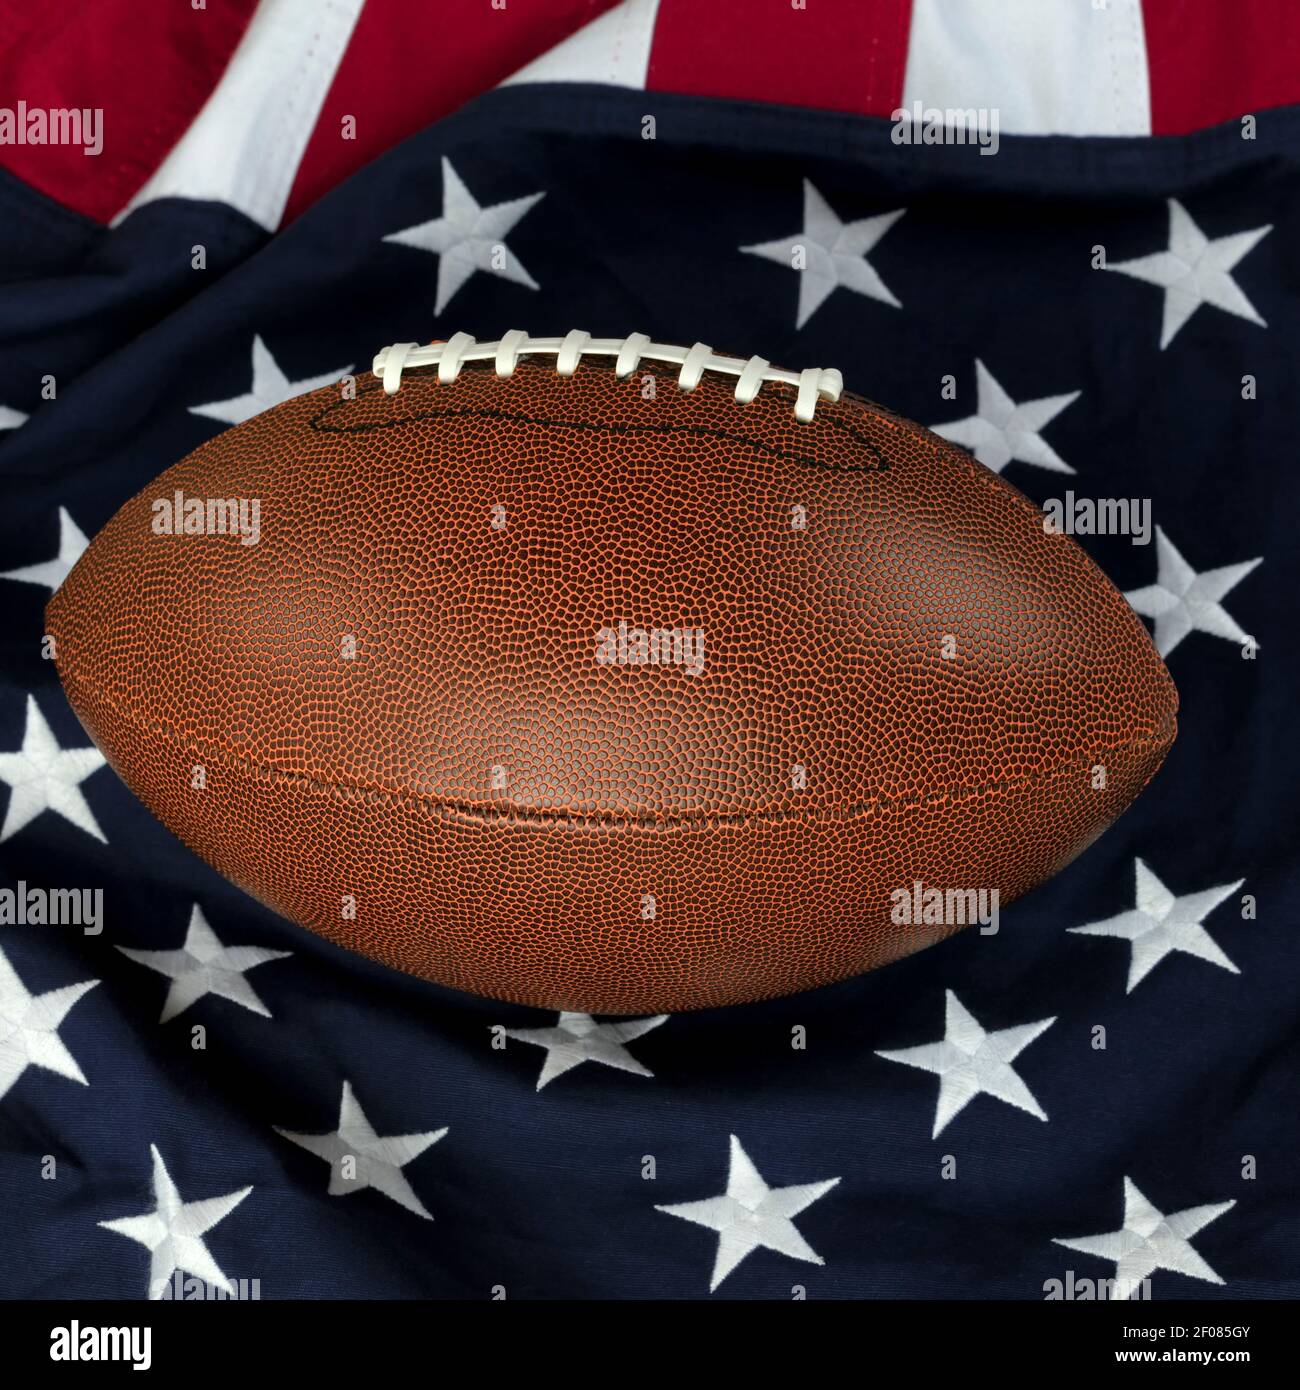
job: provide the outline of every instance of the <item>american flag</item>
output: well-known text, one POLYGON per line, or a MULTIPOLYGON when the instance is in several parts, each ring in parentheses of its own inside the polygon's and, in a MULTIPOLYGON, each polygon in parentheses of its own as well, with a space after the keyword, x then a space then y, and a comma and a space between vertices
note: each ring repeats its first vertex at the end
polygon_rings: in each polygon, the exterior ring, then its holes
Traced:
POLYGON ((1190 7, 1171 0, 883 0, 854 4, 671 0, 405 4, 397 0, 210 0, 205 10, 101 0, 65 27, 37 7, 4 6, 0 66, 0 543, 0 1294, 13 1298, 511 1299, 1286 1298, 1299 1294, 1296 674, 1300 293, 1300 40, 1284 0, 1190 7), (966 934, 876 974, 767 1004, 633 1020, 544 1013, 454 993, 347 954, 264 910, 185 850, 115 778, 69 711, 42 640, 44 601, 121 502, 228 424, 366 365, 383 344, 515 329, 710 342, 791 367, 835 365, 851 388, 939 431, 1060 515, 1149 625, 1181 693, 1180 736, 1163 770, 1129 813, 1074 865, 1006 912, 997 935, 966 934), (35 921, 45 904, 83 909, 79 925, 35 921))

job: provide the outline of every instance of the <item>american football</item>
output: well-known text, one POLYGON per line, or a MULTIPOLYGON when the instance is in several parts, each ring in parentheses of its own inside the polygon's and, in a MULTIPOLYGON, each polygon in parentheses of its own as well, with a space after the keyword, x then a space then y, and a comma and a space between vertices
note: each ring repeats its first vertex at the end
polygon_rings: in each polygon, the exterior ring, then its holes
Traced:
POLYGON ((962 923, 906 908, 929 893, 995 892, 1004 905, 1067 865, 1125 809, 1155 773, 1176 734, 1177 693, 1139 618, 1080 548, 1010 484, 934 434, 845 391, 836 370, 799 370, 646 339, 532 338, 515 331, 497 341, 394 345, 375 357, 372 378, 303 394, 213 438, 124 504, 48 603, 47 620, 64 689, 86 728, 130 789, 197 854, 272 909, 325 937, 402 971, 500 1000, 597 1014, 664 1013, 777 997, 878 967, 947 936, 962 923))

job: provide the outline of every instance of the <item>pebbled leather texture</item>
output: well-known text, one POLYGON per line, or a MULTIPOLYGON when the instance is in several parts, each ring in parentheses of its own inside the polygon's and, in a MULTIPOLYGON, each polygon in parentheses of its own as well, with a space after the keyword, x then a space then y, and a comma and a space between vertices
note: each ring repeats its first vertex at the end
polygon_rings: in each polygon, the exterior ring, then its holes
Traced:
POLYGON ((1003 905, 1064 866, 1116 818, 1154 774, 1174 737, 1177 694, 1139 619, 1071 538, 1044 532, 1041 513, 1013 487, 937 437, 850 394, 798 423, 791 388, 771 382, 742 407, 730 380, 710 373, 685 393, 671 368, 645 365, 626 381, 595 359, 562 378, 551 359, 523 359, 509 380, 471 363, 448 385, 431 370, 408 372, 395 396, 368 382, 349 400, 333 386, 290 401, 210 440, 121 508, 51 600, 46 616, 64 686, 83 723, 127 784, 192 849, 267 905, 327 937, 401 970, 506 1001, 599 1013, 667 1012, 755 1000, 826 983, 890 962, 955 930, 890 922, 891 891, 913 885, 999 889, 1003 905), (261 537, 153 534, 153 501, 185 497, 260 499, 261 537), (619 625, 688 634, 687 649, 662 639, 661 662, 637 664, 619 625))

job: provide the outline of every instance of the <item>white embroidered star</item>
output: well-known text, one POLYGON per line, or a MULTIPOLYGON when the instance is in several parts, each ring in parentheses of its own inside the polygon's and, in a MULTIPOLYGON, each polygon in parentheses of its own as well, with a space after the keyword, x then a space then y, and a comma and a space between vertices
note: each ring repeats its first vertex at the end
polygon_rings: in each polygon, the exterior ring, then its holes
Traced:
POLYGON ((711 1293, 753 1251, 763 1247, 819 1266, 825 1262, 807 1243, 792 1219, 836 1186, 840 1178, 770 1189, 744 1150, 736 1136, 731 1136, 727 1191, 713 1198, 670 1205, 657 1205, 655 1209, 705 1227, 718 1233, 718 1247, 710 1287, 711 1293))
POLYGON ((87 547, 88 540, 64 507, 59 507, 60 532, 57 556, 47 561, 1 573, 0 578, 44 586, 52 592, 58 589, 70 571, 87 547))
POLYGON ((988 1094, 1045 1121, 1048 1117, 1011 1064, 1018 1055, 1056 1021, 1055 1017, 987 1033, 951 990, 946 992, 945 1038, 938 1042, 895 1051, 876 1051, 878 1057, 934 1073, 941 1079, 932 1136, 936 1137, 978 1094, 988 1094))
POLYGON ((338 382, 352 370, 351 365, 304 379, 290 380, 279 366, 259 335, 254 337, 252 349, 252 384, 248 392, 230 399, 189 407, 190 413, 220 421, 228 425, 236 425, 296 396, 338 382))
POLYGON ((1054 1239, 1054 1243, 1107 1260, 1113 1260, 1116 1264, 1114 1296, 1127 1299, 1138 1291, 1143 1280, 1161 1268, 1220 1285, 1225 1282, 1194 1249, 1189 1241, 1205 1226, 1235 1205, 1233 1201, 1197 1207, 1166 1215, 1155 1208, 1127 1176, 1124 1180, 1124 1217, 1120 1231, 1072 1239, 1054 1239))
POLYGON ((1161 529, 1156 527, 1158 570, 1156 583, 1123 595, 1137 613, 1155 621, 1154 640, 1161 657, 1166 657, 1194 630, 1242 644, 1251 638, 1222 607, 1221 600, 1262 562, 1262 557, 1199 573, 1192 568, 1161 529))
POLYGON ((626 1045, 666 1022, 669 1015, 599 1024, 590 1014, 561 1011, 557 1026, 546 1028, 505 1030, 508 1037, 545 1048, 546 1055, 536 1088, 539 1092, 545 1085, 584 1062, 596 1062, 641 1076, 652 1077, 653 1073, 629 1053, 626 1045))
POLYGON ((1040 431, 1081 395, 1080 390, 1016 404, 983 363, 977 359, 975 363, 977 394, 976 413, 960 420, 931 427, 935 433, 948 440, 971 450, 980 462, 998 474, 1014 459, 1058 473, 1072 474, 1076 471, 1061 459, 1041 436, 1040 431))
POLYGON ((172 1277, 179 1269, 228 1294, 235 1290, 211 1255, 202 1237, 240 1204, 254 1189, 250 1186, 223 1196, 187 1203, 183 1202, 157 1147, 152 1144, 154 1210, 138 1216, 98 1222, 99 1226, 138 1242, 150 1251, 149 1298, 154 1301, 162 1298, 172 1277))
POLYGON ((433 1220, 432 1216, 422 1204, 402 1172, 402 1168, 447 1134, 447 1126, 437 1131, 394 1136, 378 1136, 354 1096, 350 1083, 344 1081, 338 1129, 324 1134, 300 1134, 276 1127, 277 1133, 326 1161, 330 1166, 329 1195, 344 1195, 373 1188, 424 1219, 433 1220))
POLYGON ((1177 199, 1169 199, 1169 249, 1128 261, 1105 265, 1107 269, 1159 286, 1165 290, 1160 348, 1164 349, 1201 304, 1207 304, 1262 326, 1267 326, 1229 273, 1272 229, 1272 224, 1211 240, 1206 237, 1177 199))
POLYGON ((28 992, 4 952, 0 949, 0 1100, 4 1097, 28 1067, 42 1068, 85 1085, 89 1084, 76 1061, 59 1037, 58 1028, 74 1005, 100 981, 92 980, 58 988, 36 996, 28 992))
POLYGON ((211 929, 199 905, 194 904, 184 945, 178 950, 143 950, 118 946, 118 950, 132 960, 172 979, 160 1019, 164 1023, 177 1016, 207 994, 212 994, 240 1005, 261 1016, 271 1017, 270 1010, 262 1003, 244 973, 263 963, 287 957, 293 953, 250 946, 225 946, 211 929))
POLYGON ((805 257, 800 273, 796 327, 801 328, 838 286, 897 308, 900 304, 865 257, 905 213, 906 208, 844 224, 810 180, 805 179, 803 229, 790 236, 739 248, 743 253, 755 255, 794 269, 796 254, 805 257))
POLYGON ((1204 928, 1203 919, 1244 884, 1243 880, 1176 897, 1140 858, 1135 860, 1136 881, 1135 908, 1104 920, 1068 929, 1073 934, 1117 938, 1131 942, 1131 955, 1126 993, 1131 991, 1162 959, 1175 952, 1183 952, 1236 974, 1241 973, 1204 928))
POLYGON ((28 695, 23 744, 17 752, 0 752, 0 782, 10 785, 11 794, 3 825, 0 829, 0 843, 10 838, 47 809, 61 815, 74 825, 102 842, 108 843, 80 789, 80 783, 106 764, 103 755, 95 748, 62 749, 33 697, 28 695))
POLYGON ((540 192, 486 207, 480 206, 445 155, 442 159, 444 202, 442 216, 387 235, 382 240, 437 254, 439 260, 435 314, 439 314, 475 272, 489 273, 534 290, 540 287, 508 247, 503 239, 546 194, 540 192))
POLYGON ((10 407, 0 406, 0 430, 9 430, 14 429, 23 424, 29 417, 25 413, 10 407))

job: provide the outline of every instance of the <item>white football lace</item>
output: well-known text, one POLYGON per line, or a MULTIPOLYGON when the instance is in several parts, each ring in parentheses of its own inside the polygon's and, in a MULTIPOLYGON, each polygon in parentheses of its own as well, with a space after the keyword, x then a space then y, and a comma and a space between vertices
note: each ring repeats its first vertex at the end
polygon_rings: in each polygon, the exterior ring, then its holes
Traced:
POLYGON ((737 403, 750 404, 764 382, 782 382, 797 388, 794 413, 801 422, 812 421, 819 398, 839 402, 843 389, 842 373, 835 369, 810 368, 797 373, 772 367, 768 360, 755 356, 745 359, 715 355, 711 347, 699 342, 690 348, 653 342, 645 334, 633 334, 623 339, 593 339, 588 333, 576 330, 561 338, 530 338, 525 331, 511 330, 498 342, 478 343, 470 334, 456 333, 447 342, 434 344, 398 343, 382 349, 373 360, 373 376, 382 380, 386 395, 397 393, 404 369, 437 365, 440 384, 453 384, 465 362, 493 360, 497 377, 510 378, 522 355, 555 354, 555 369, 561 377, 573 376, 582 356, 614 356, 616 376, 629 377, 644 359, 679 365, 678 384, 683 391, 693 391, 706 371, 738 377, 734 395, 737 403))

